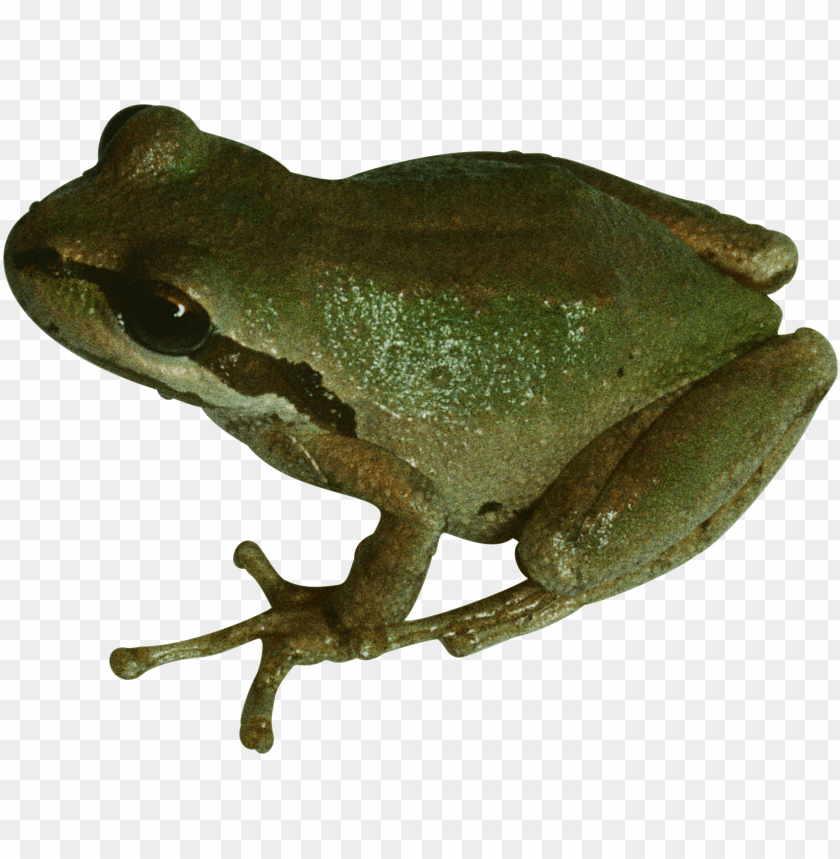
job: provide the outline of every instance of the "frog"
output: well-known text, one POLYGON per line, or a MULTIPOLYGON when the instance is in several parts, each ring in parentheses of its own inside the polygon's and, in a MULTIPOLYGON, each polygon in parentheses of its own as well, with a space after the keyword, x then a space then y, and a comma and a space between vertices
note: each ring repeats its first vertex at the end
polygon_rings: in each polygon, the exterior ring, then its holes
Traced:
POLYGON ((242 709, 240 741, 262 755, 274 745, 273 710, 280 683, 294 666, 374 658, 409 645, 437 639, 452 656, 463 657, 557 622, 583 606, 635 588, 687 562, 712 544, 741 517, 788 458, 836 377, 837 359, 826 337, 810 327, 780 335, 781 309, 768 296, 793 279, 798 263, 797 245, 787 235, 571 160, 543 153, 457 152, 418 158, 331 180, 296 174, 260 150, 201 130, 186 114, 169 105, 131 105, 104 125, 95 165, 38 202, 14 225, 4 248, 4 267, 12 292, 26 314, 57 343, 107 371, 204 410, 206 416, 275 469, 303 482, 369 502, 381 513, 376 529, 359 543, 343 583, 316 587, 285 580, 254 541, 240 543, 232 559, 263 589, 269 609, 224 630, 174 643, 114 649, 109 666, 124 680, 175 660, 213 655, 260 638, 262 657, 242 709), (408 621, 443 533, 487 545, 516 540, 514 556, 523 581, 484 599, 432 616, 408 621))

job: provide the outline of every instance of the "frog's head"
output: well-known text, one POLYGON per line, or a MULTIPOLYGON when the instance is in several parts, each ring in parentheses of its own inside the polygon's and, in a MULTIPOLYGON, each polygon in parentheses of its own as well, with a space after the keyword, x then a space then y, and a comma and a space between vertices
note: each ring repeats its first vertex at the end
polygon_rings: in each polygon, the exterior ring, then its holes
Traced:
POLYGON ((259 298, 268 281, 281 301, 283 274, 290 264, 278 240, 301 215, 301 178, 258 150, 201 131, 184 113, 169 107, 137 105, 122 110, 107 123, 100 140, 97 165, 32 206, 12 230, 5 247, 4 265, 13 293, 31 319, 55 340, 98 366, 193 404, 244 409, 265 407, 265 398, 281 396, 314 419, 331 424, 319 389, 320 377, 299 359, 304 353, 288 320, 259 298))

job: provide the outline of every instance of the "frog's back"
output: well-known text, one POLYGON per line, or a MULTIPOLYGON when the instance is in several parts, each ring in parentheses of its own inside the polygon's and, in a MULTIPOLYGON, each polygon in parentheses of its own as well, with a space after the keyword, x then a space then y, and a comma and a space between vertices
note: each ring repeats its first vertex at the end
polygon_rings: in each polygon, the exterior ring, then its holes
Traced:
POLYGON ((715 269, 663 224, 576 176, 558 159, 507 153, 467 153, 398 164, 340 181, 336 205, 322 209, 303 255, 313 261, 303 284, 309 328, 319 327, 318 368, 332 391, 355 410, 359 436, 389 449, 434 479, 452 506, 452 532, 475 540, 504 533, 503 523, 532 503, 568 459, 597 434, 658 398, 704 376, 777 331, 781 313, 772 301, 715 269))
POLYGON ((628 404, 639 406, 709 372, 774 333, 781 319, 778 307, 763 294, 745 288, 709 264, 663 224, 576 176, 563 159, 517 153, 465 153, 420 159, 373 170, 340 182, 351 195, 342 208, 353 213, 352 225, 336 257, 342 260, 339 289, 320 292, 330 305, 326 314, 331 330, 362 332, 366 351, 358 357, 369 367, 367 382, 376 388, 374 375, 387 367, 388 391, 396 411, 411 406, 426 412, 448 408, 452 414, 489 405, 493 413, 512 413, 534 401, 552 400, 567 413, 589 385, 615 384, 627 391, 628 404), (394 385, 399 356, 407 376, 402 385, 394 385))
POLYGON ((570 162, 547 155, 516 152, 464 152, 420 158, 379 167, 339 181, 346 196, 344 210, 360 228, 416 231, 515 232, 543 228, 547 210, 561 202, 562 198, 585 185, 565 167, 570 162))

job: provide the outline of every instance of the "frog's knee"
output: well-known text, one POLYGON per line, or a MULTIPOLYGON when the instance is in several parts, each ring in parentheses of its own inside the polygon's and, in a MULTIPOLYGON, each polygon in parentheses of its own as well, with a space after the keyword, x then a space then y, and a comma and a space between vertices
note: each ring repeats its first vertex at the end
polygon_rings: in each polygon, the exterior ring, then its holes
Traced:
POLYGON ((810 370, 811 381, 817 386, 830 386, 836 379, 838 367, 836 354, 827 338, 819 332, 811 328, 801 327, 790 336, 792 341, 791 346, 795 351, 797 364, 807 366, 810 370))
MULTIPOLYGON (((732 380, 746 390, 763 393, 772 412, 789 423, 803 414, 812 414, 834 382, 837 375, 837 357, 829 341, 819 332, 805 326, 792 333, 774 337, 747 353, 718 372, 723 380, 730 372, 732 380)), ((708 378, 713 384, 717 373, 708 378)))

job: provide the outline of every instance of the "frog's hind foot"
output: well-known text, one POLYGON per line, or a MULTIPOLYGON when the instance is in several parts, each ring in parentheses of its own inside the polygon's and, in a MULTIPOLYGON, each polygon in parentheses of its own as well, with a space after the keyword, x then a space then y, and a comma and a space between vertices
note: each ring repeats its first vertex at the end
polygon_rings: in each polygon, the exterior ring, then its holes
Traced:
POLYGON ((327 659, 338 662, 352 659, 356 655, 349 635, 336 629, 330 600, 337 586, 307 587, 283 580, 255 543, 248 541, 239 545, 234 554, 234 563, 254 578, 270 603, 271 609, 250 619, 218 631, 183 641, 153 646, 115 649, 110 656, 110 665, 116 675, 124 679, 135 679, 151 669, 175 661, 218 654, 260 638, 264 644, 260 665, 245 701, 241 718, 240 739, 246 747, 265 754, 273 745, 272 714, 276 693, 282 681, 295 664, 314 664, 327 659))

